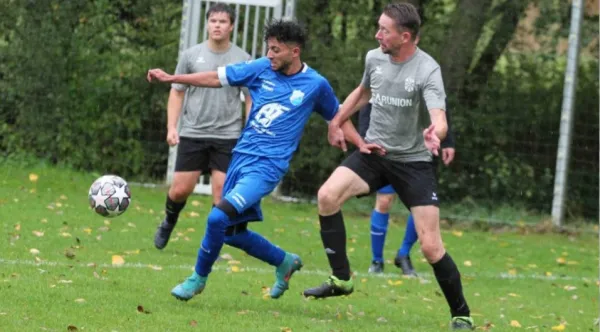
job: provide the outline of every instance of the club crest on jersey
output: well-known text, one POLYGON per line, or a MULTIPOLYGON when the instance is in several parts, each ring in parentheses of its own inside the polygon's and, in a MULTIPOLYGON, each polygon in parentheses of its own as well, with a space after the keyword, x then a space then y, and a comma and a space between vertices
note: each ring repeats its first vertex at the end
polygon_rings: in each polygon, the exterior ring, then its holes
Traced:
POLYGON ((405 89, 407 92, 411 92, 414 91, 415 87, 415 82, 413 78, 411 77, 407 77, 405 81, 405 89))
POLYGON ((305 94, 301 91, 299 90, 294 90, 291 95, 290 98, 290 103, 291 101, 292 105, 297 106, 302 103, 305 94))

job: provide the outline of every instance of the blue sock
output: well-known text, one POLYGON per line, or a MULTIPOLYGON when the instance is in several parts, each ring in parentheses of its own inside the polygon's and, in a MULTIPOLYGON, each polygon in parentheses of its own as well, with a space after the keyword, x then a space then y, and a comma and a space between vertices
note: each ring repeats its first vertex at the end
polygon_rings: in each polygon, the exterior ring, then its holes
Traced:
POLYGON ((398 252, 398 256, 409 256, 411 250, 413 246, 418 239, 418 236, 415 228, 414 221, 412 214, 410 214, 408 219, 404 237, 402 245, 398 252))
POLYGON ((216 207, 213 207, 207 218, 207 222, 206 231, 199 250, 195 267, 196 274, 206 278, 211 271, 214 263, 218 257, 221 249, 224 243, 226 227, 228 226, 229 217, 223 211, 216 207))
POLYGON ((377 212, 376 210, 373 210, 371 216, 371 240, 373 260, 379 262, 383 262, 383 251, 388 224, 389 214, 377 212))
POLYGON ((267 263, 274 266, 279 266, 283 261, 285 257, 285 251, 271 243, 261 235, 252 231, 248 230, 231 236, 225 236, 225 242, 229 245, 243 250, 250 255, 267 263))

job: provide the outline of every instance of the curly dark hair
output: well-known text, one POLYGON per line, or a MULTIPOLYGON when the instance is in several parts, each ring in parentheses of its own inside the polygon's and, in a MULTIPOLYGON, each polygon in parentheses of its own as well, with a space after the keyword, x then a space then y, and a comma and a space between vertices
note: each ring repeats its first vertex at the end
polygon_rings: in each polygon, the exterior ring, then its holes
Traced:
POLYGON ((278 41, 284 43, 295 43, 302 49, 305 47, 307 36, 306 32, 302 26, 298 23, 294 21, 283 19, 274 19, 264 26, 264 41, 266 42, 270 38, 274 38, 278 41))

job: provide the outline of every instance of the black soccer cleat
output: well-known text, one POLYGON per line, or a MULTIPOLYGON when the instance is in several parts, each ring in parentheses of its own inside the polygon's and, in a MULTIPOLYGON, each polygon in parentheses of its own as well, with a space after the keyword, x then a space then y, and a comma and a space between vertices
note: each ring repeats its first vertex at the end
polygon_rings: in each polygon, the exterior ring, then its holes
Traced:
POLYGON ((373 261, 371 265, 368 270, 368 273, 373 274, 380 274, 384 272, 384 263, 382 262, 373 261))
POLYGON ((348 295, 353 292, 353 284, 352 279, 348 280, 349 281, 341 280, 334 276, 330 276, 329 279, 320 286, 313 288, 306 289, 303 293, 304 297, 324 298, 328 297, 348 295))
POLYGON ((394 265, 402 270, 403 274, 403 275, 416 277, 417 275, 416 271, 414 269, 411 261, 410 256, 396 256, 394 260, 394 265))
POLYGON ((158 226, 157 230, 155 234, 154 243, 156 248, 159 249, 163 249, 167 244, 169 240, 171 234, 175 226, 176 225, 168 223, 166 219, 161 222, 162 223, 158 226))

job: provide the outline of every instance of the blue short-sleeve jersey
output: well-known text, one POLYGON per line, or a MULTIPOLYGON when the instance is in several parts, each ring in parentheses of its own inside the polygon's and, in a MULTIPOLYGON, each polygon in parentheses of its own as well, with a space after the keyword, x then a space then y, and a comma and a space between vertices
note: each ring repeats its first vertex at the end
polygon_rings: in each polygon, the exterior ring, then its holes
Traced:
POLYGON ((316 71, 304 64, 300 72, 289 76, 272 69, 269 58, 264 57, 255 60, 229 65, 218 69, 219 80, 223 86, 246 86, 250 92, 253 105, 246 125, 233 152, 242 153, 266 157, 290 160, 300 141, 303 130, 312 112, 317 112, 328 121, 332 119, 338 110, 339 103, 328 81, 316 71))

